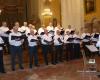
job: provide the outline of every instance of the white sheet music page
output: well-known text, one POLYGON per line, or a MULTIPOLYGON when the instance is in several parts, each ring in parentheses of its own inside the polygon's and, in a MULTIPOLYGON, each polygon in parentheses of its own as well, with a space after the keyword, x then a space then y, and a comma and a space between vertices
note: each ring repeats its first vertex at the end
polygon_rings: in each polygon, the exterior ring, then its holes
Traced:
POLYGON ((86 46, 89 50, 91 52, 97 52, 99 50, 93 45, 86 45, 86 46))

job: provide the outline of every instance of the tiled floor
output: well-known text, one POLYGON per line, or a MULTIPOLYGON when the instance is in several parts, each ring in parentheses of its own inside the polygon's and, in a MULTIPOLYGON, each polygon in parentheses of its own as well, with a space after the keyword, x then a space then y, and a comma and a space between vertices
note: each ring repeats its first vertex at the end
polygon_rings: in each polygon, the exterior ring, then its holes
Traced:
MULTIPOLYGON (((41 64, 41 66, 37 68, 33 67, 33 69, 31 70, 29 69, 27 64, 25 65, 25 69, 22 71, 18 69, 15 71, 14 72, 10 70, 10 65, 6 65, 6 69, 7 73, 5 74, 0 74, 0 80, 89 80, 91 79, 87 76, 89 74, 85 74, 85 78, 83 78, 82 73, 77 72, 78 70, 82 70, 83 68, 83 60, 81 59, 77 60, 67 62, 65 61, 64 63, 60 63, 56 65, 52 65, 46 66, 41 64)), ((97 65, 98 63, 97 67, 99 71, 100 69, 100 57, 97 56, 96 59, 97 65)), ((96 77, 98 76, 92 75, 92 79, 90 80, 96 80, 100 80, 100 78, 96 77)))

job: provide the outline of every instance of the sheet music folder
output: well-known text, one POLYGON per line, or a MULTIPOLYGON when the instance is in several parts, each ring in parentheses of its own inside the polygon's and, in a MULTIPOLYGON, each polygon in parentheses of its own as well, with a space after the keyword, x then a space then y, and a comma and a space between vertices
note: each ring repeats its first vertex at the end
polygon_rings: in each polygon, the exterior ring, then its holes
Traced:
POLYGON ((69 38, 66 40, 70 42, 76 40, 78 41, 81 41, 83 39, 77 38, 69 38))
POLYGON ((19 41, 25 38, 23 37, 25 36, 11 36, 11 40, 14 40, 19 41))
POLYGON ((9 34, 11 33, 11 31, 7 31, 4 33, 9 34))
POLYGON ((81 41, 83 39, 79 38, 75 38, 75 40, 81 41))
POLYGON ((29 41, 34 42, 39 41, 35 39, 32 39, 29 41))
POLYGON ((90 52, 98 52, 99 50, 93 45, 86 45, 86 46, 90 52))
POLYGON ((90 39, 92 37, 87 35, 83 38, 86 39, 90 39))
POLYGON ((94 37, 95 38, 99 38, 99 34, 95 34, 94 37))
POLYGON ((76 38, 68 38, 67 41, 71 42, 72 41, 76 38))

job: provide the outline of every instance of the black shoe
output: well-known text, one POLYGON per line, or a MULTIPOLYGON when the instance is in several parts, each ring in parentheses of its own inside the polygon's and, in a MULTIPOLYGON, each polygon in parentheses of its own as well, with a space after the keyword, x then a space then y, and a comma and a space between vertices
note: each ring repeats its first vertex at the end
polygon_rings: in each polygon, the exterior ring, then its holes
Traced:
POLYGON ((34 66, 39 67, 41 66, 37 64, 37 65, 34 66))
POLYGON ((15 71, 15 69, 12 69, 12 71, 15 71))
POLYGON ((0 73, 5 73, 7 72, 3 71, 1 72, 0 73))
POLYGON ((56 63, 54 62, 50 63, 53 65, 56 65, 56 63))
POLYGON ((25 68, 21 67, 19 68, 23 70, 25 68))

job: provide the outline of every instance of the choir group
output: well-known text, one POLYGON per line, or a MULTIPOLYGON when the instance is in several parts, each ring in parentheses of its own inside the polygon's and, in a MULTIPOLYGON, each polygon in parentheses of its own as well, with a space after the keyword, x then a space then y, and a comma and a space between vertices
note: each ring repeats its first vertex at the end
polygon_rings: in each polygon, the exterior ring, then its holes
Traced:
POLYGON ((0 28, 0 71, 1 73, 5 73, 3 61, 3 54, 7 48, 8 53, 11 55, 11 68, 14 72, 16 68, 16 55, 18 59, 19 67, 20 69, 24 69, 23 64, 23 50, 24 50, 23 46, 27 45, 27 47, 29 51, 29 68, 32 69, 33 65, 33 58, 34 60, 34 66, 39 67, 38 54, 38 46, 41 46, 44 62, 47 65, 49 65, 48 54, 50 54, 51 64, 55 65, 59 63, 64 61, 65 60, 71 60, 76 59, 81 57, 81 48, 82 48, 86 51, 87 55, 86 53, 87 56, 91 56, 91 55, 87 50, 85 46, 85 45, 90 44, 97 45, 95 46, 100 47, 100 37, 98 32, 96 32, 96 29, 93 29, 93 33, 92 34, 88 33, 87 29, 84 29, 84 30, 80 36, 79 32, 74 29, 72 29, 70 25, 69 25, 67 29, 62 28, 60 24, 57 25, 57 27, 53 27, 52 23, 49 23, 49 26, 45 27, 43 24, 38 30, 36 30, 34 25, 30 24, 29 24, 26 22, 23 23, 23 27, 22 25, 21 28, 19 22, 15 22, 14 26, 12 30, 9 30, 9 27, 7 27, 7 23, 4 21, 3 23, 2 21, 2 26, 0 28))

